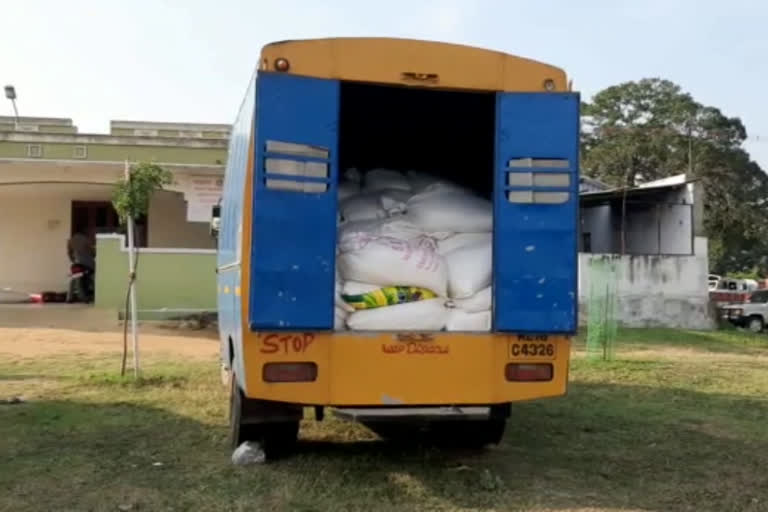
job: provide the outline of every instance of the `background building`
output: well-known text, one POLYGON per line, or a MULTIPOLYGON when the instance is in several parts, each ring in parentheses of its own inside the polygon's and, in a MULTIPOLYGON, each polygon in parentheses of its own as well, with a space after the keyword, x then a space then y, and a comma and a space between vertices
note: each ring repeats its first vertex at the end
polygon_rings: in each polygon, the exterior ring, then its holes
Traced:
POLYGON ((708 243, 703 226, 704 214, 701 184, 682 174, 627 189, 608 189, 592 183, 582 189, 580 200, 579 292, 581 321, 586 324, 592 305, 606 303, 595 299, 607 294, 615 308, 615 319, 619 325, 630 327, 670 327, 696 329, 707 329, 713 326, 708 287, 708 243))
MULTIPOLYGON (((211 206, 219 197, 228 145, 229 125, 111 121, 110 134, 80 134, 70 119, 0 117, 0 274, 0 288, 26 292, 65 291, 67 284, 69 265, 66 249, 67 239, 79 229, 91 236, 122 231, 110 202, 113 186, 123 175, 125 161, 135 162, 146 161, 157 163, 173 172, 175 184, 153 197, 147 217, 140 225, 139 243, 150 250, 163 248, 186 249, 213 255, 214 243, 207 232, 211 206)), ((97 283, 101 274, 113 269, 97 268, 97 283)), ((121 283, 126 273, 121 269, 121 283)))

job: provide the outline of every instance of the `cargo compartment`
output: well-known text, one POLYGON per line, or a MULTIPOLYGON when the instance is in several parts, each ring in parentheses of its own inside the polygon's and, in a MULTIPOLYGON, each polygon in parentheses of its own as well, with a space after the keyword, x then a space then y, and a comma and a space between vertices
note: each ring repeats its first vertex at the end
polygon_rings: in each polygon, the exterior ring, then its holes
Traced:
POLYGON ((464 92, 351 83, 340 84, 338 218, 335 329, 342 330, 490 331, 492 326, 492 255, 495 118, 495 95, 491 93, 464 92))
POLYGON ((250 331, 329 331, 345 325, 355 330, 408 331, 489 331, 520 334, 562 334, 576 331, 579 113, 579 95, 567 93, 511 92, 482 93, 376 85, 267 73, 258 77, 255 137, 248 297, 248 320, 250 331), (445 253, 462 249, 467 244, 478 250, 461 254, 457 264, 445 264, 445 253), (353 311, 340 294, 349 295, 361 310, 353 311), (365 272, 349 272, 350 266, 368 264, 365 272), (346 291, 350 281, 368 285, 346 291), (343 286, 334 286, 340 268, 343 286), (477 283, 488 285, 477 295, 477 283))

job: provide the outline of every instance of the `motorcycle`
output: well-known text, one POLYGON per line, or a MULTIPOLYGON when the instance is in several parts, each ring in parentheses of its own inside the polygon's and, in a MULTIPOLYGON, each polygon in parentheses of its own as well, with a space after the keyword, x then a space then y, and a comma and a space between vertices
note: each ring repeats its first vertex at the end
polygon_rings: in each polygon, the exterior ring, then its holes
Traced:
POLYGON ((67 302, 72 303, 78 302, 85 303, 92 303, 94 299, 94 273, 93 269, 81 264, 73 262, 70 267, 69 285, 68 290, 67 302))

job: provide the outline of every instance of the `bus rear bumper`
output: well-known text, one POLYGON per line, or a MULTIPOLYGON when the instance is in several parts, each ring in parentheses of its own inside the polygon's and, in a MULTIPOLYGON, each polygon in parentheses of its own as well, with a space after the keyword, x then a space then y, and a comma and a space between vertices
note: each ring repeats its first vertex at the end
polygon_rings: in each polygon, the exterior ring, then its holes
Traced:
POLYGON ((516 335, 481 333, 340 333, 244 333, 243 348, 244 376, 237 376, 244 393, 248 398, 306 405, 330 406, 351 409, 370 407, 378 408, 464 406, 484 406, 559 396, 566 393, 570 352, 570 337, 562 335, 516 335), (266 365, 306 363, 317 367, 310 382, 270 382, 265 377, 266 365), (545 374, 543 380, 523 380, 535 369, 549 369, 550 377, 545 374))
POLYGON ((424 420, 428 421, 453 420, 459 419, 464 420, 485 420, 491 418, 491 406, 436 406, 434 407, 407 407, 403 408, 391 407, 338 408, 333 411, 335 416, 343 419, 363 422, 386 421, 405 421, 424 420))

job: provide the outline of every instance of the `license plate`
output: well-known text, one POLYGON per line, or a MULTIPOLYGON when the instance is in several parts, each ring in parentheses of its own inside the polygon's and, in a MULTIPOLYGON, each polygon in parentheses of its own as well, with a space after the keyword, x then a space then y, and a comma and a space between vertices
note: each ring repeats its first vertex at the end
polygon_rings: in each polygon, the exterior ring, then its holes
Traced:
POLYGON ((551 342, 526 342, 517 341, 509 343, 509 355, 510 359, 536 359, 551 360, 556 358, 556 344, 551 342))

